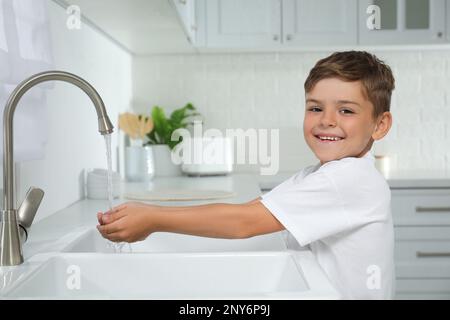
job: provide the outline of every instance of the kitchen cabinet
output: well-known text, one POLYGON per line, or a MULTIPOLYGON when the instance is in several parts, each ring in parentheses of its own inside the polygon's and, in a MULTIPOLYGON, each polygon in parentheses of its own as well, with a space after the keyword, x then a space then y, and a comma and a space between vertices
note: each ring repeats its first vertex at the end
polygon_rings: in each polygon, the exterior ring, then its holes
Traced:
POLYGON ((248 0, 244 1, 234 0, 209 0, 205 2, 206 8, 206 47, 240 48, 275 48, 280 49, 292 47, 304 47, 308 45, 315 46, 335 44, 352 45, 357 43, 357 0, 248 0))
POLYGON ((291 47, 303 47, 307 45, 317 46, 330 45, 355 45, 357 42, 357 0, 318 0, 314 1, 308 0, 282 0, 283 45, 291 47))
POLYGON ((396 294, 396 299, 450 299, 450 188, 426 188, 420 189, 411 187, 411 188, 393 188, 391 201, 395 232, 396 294))
POLYGON ((358 43, 362 45, 395 44, 425 44, 442 43, 446 41, 446 0, 359 0, 359 36, 358 43))
POLYGON ((239 47, 243 48, 266 47, 272 47, 281 44, 281 2, 278 0, 208 0, 204 2, 206 9, 206 43, 207 47, 226 47, 230 48, 239 47))
POLYGON ((373 45, 435 44, 450 42, 450 0, 248 0, 244 1, 234 0, 171 0, 175 5, 192 44, 199 48, 273 50, 278 51, 340 45, 346 46, 373 45))

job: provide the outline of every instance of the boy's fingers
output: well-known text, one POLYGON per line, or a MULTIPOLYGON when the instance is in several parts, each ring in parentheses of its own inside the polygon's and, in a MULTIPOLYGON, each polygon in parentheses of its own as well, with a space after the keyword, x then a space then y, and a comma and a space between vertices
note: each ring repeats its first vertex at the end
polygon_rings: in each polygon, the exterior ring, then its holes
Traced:
POLYGON ((116 233, 118 232, 110 234, 109 233, 108 238, 109 240, 115 242, 121 242, 125 241, 120 235, 120 233, 116 233))
POLYGON ((123 204, 119 205, 104 213, 108 213, 109 214, 118 212, 126 208, 127 206, 127 204, 123 204))
POLYGON ((99 224, 101 225, 103 224, 102 217, 103 214, 100 212, 98 212, 97 215, 97 219, 99 224))
POLYGON ((104 235, 108 235, 121 230, 121 229, 116 221, 115 223, 106 224, 102 225, 98 225, 97 228, 103 236, 104 235))
POLYGON ((120 232, 106 233, 105 229, 101 226, 97 226, 97 228, 103 237, 108 240, 115 242, 119 242, 124 241, 120 236, 120 232))
POLYGON ((105 233, 104 229, 101 228, 101 225, 97 225, 97 227, 96 225, 97 229, 102 236, 102 237, 106 238, 107 236, 105 233))
POLYGON ((120 232, 114 232, 112 233, 111 233, 103 235, 104 238, 114 242, 122 242, 126 240, 124 239, 120 232))
POLYGON ((102 219, 103 224, 107 223, 111 223, 127 215, 125 211, 120 211, 114 212, 110 211, 102 215, 101 219, 102 219))
POLYGON ((127 206, 126 202, 125 204, 123 204, 119 205, 114 208, 116 211, 119 211, 126 208, 127 206))

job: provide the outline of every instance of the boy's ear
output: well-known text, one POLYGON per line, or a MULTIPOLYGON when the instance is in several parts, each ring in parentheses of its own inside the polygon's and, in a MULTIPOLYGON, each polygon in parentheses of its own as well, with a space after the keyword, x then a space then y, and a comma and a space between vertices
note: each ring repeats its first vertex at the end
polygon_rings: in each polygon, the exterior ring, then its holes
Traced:
POLYGON ((375 129, 371 137, 375 140, 379 140, 383 138, 389 131, 392 125, 392 114, 389 112, 384 112, 383 114, 378 117, 376 124, 375 129))

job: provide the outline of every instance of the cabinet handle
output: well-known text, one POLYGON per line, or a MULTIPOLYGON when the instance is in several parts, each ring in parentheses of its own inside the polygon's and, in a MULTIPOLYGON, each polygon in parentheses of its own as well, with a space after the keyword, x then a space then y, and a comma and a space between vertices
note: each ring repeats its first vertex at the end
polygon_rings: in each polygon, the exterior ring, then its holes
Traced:
POLYGON ((289 35, 286 36, 286 40, 289 41, 293 40, 292 39, 292 35, 287 34, 289 35))
POLYGON ((184 5, 186 4, 187 0, 179 0, 179 4, 180 3, 184 5))
POLYGON ((427 252, 417 251, 416 253, 416 257, 420 258, 429 257, 450 257, 450 252, 427 252))
POLYGON ((439 31, 437 34, 438 39, 439 38, 442 38, 443 34, 443 32, 439 31))
POLYGON ((450 207, 424 207, 418 206, 415 208, 416 212, 450 212, 450 207))
POLYGON ((274 35, 273 38, 274 41, 278 41, 279 40, 279 36, 278 35, 274 35))

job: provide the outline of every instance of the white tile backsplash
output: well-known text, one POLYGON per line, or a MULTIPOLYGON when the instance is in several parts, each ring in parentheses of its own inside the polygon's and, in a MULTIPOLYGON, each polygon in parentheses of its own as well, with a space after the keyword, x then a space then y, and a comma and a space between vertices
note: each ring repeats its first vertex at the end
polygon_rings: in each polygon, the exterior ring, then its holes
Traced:
MULTIPOLYGON (((303 84, 310 70, 316 61, 327 56, 330 52, 314 53, 246 53, 137 56, 133 61, 134 103, 136 111, 148 113, 152 105, 159 105, 171 110, 182 106, 187 102, 192 102, 205 117, 205 126, 219 128, 280 128, 280 171, 295 171, 316 161, 304 141, 301 128, 304 109, 304 93, 303 84)), ((442 170, 450 174, 450 123, 450 51, 442 50, 380 52, 373 52, 392 67, 396 81, 396 88, 393 95, 391 109, 394 121, 391 132, 381 141, 374 144, 374 152, 391 156, 391 171, 416 170, 442 170)), ((236 171, 257 171, 259 166, 239 165, 236 171)))

